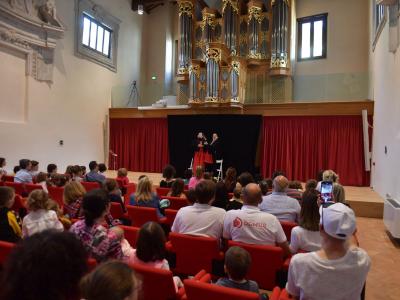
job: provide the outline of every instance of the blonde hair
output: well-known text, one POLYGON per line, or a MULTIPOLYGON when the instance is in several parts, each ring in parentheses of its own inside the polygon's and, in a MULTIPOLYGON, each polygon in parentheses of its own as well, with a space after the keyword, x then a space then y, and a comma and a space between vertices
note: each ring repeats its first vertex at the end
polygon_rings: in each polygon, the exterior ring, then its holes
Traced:
POLYGON ((48 195, 45 191, 41 190, 33 190, 29 195, 27 202, 27 206, 29 210, 34 211, 41 209, 48 209, 49 196, 48 195))
POLYGON ((151 200, 152 196, 152 183, 147 176, 139 180, 136 193, 135 194, 135 200, 138 201, 147 201, 151 200))
POLYGON ((340 182, 339 181, 339 176, 332 170, 325 170, 323 173, 323 181, 330 181, 336 183, 340 182))
POLYGON ((201 179, 203 177, 204 171, 202 166, 197 166, 196 169, 195 173, 195 177, 198 179, 201 179))
POLYGON ((52 210, 56 212, 58 216, 62 215, 62 212, 60 207, 58 203, 55 201, 51 199, 49 199, 47 205, 47 210, 52 210))
POLYGON ((118 169, 118 171, 117 176, 120 177, 126 177, 128 174, 128 172, 126 168, 122 168, 118 169))
POLYGON ((85 189, 81 183, 77 181, 73 181, 69 183, 64 187, 63 199, 64 203, 69 205, 70 204, 74 202, 78 199, 82 197, 86 194, 86 190, 85 189))

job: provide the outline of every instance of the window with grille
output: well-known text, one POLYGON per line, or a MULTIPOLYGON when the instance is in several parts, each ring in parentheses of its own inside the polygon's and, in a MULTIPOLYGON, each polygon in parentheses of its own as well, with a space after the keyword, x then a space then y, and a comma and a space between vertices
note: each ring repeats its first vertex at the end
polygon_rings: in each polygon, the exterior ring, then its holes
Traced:
POLYGON ((82 44, 87 47, 102 54, 107 57, 110 57, 111 38, 112 32, 110 28, 105 25, 98 22, 93 18, 87 14, 83 14, 83 27, 82 40, 82 44))

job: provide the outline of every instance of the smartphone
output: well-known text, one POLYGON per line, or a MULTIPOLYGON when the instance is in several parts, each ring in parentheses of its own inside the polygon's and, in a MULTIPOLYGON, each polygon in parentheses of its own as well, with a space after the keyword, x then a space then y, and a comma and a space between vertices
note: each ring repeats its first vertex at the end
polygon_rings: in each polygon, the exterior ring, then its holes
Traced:
POLYGON ((334 201, 332 200, 333 190, 333 182, 329 181, 324 181, 322 182, 321 183, 321 199, 322 199, 324 203, 330 202, 334 201))

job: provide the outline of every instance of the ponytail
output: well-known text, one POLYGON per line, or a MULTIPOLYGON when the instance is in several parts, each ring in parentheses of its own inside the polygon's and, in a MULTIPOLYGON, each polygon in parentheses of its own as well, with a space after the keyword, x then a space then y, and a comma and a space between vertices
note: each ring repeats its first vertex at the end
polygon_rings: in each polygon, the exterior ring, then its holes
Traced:
POLYGON ((91 191, 90 191, 84 195, 82 207, 86 226, 91 227, 94 225, 95 221, 103 215, 107 208, 109 204, 109 200, 107 194, 108 193, 101 189, 96 189, 91 191))

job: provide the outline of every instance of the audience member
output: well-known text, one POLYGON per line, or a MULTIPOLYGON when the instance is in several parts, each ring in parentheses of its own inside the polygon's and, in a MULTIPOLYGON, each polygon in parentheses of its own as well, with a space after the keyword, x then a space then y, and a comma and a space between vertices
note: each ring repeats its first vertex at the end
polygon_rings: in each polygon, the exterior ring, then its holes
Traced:
POLYGON ((121 259, 123 255, 120 241, 123 234, 122 228, 117 227, 113 227, 110 229, 105 228, 102 224, 106 215, 109 211, 110 205, 106 192, 101 189, 97 189, 87 192, 84 196, 82 206, 84 217, 84 219, 78 221, 73 224, 70 230, 73 233, 80 239, 89 255, 100 262, 112 258, 121 259))
POLYGON ((172 184, 171 189, 168 193, 167 196, 174 197, 185 198, 186 200, 186 196, 184 192, 184 182, 182 179, 178 178, 172 184))
POLYGON ((274 215, 262 211, 257 207, 262 201, 262 196, 260 187, 254 183, 249 183, 244 189, 242 194, 244 205, 240 210, 231 210, 227 212, 224 221, 224 225, 223 238, 235 241, 249 244, 276 245, 282 248, 285 254, 289 255, 290 251, 285 234, 279 221, 274 215))
POLYGON ((321 248, 321 236, 319 232, 319 222, 320 218, 318 202, 319 197, 318 192, 314 190, 310 190, 303 194, 299 225, 293 228, 291 234, 291 238, 290 247, 292 254, 296 253, 300 250, 306 251, 308 252, 315 251, 321 248))
POLYGON ((136 300, 138 296, 139 283, 132 268, 131 268, 125 263, 118 261, 109 261, 100 265, 92 272, 88 274, 81 280, 80 287, 82 297, 86 300, 136 300))
POLYGON ((203 177, 204 180, 213 180, 213 173, 211 172, 204 172, 203 177))
POLYGON ((271 178, 267 178, 263 180, 267 181, 266 182, 268 186, 268 192, 272 191, 273 184, 273 180, 271 178))
POLYGON ((288 293, 295 299, 308 299, 313 300, 328 299, 332 300, 347 299, 359 299, 370 267, 370 259, 365 251, 357 247, 350 242, 356 229, 356 221, 354 213, 350 208, 341 203, 336 203, 321 210, 320 229, 322 240, 322 249, 315 252, 293 255, 289 268, 288 281, 286 287, 288 293))
POLYGON ((53 177, 53 176, 57 174, 57 165, 52 163, 50 164, 48 164, 47 169, 48 176, 51 180, 53 177))
POLYGON ((61 174, 54 174, 51 179, 51 183, 55 186, 60 187, 64 187, 68 182, 69 181, 67 175, 61 174))
POLYGON ((305 192, 312 191, 312 190, 316 190, 317 188, 318 182, 315 180, 311 179, 307 181, 305 187, 305 192))
POLYGON ((41 186, 43 190, 47 193, 48 193, 48 189, 47 187, 48 181, 48 177, 47 173, 41 172, 39 172, 36 177, 36 183, 41 186))
POLYGON ((195 176, 192 177, 189 181, 188 188, 190 189, 194 189, 198 183, 205 179, 203 178, 204 174, 204 170, 202 166, 197 166, 197 167, 195 171, 195 176))
POLYGON ((82 176, 85 176, 86 174, 86 170, 87 170, 86 166, 80 166, 82 174, 82 176))
POLYGON ((72 181, 76 181, 79 182, 83 181, 82 172, 82 170, 80 166, 78 165, 74 165, 76 166, 73 166, 71 170, 72 172, 72 178, 71 176, 72 181))
POLYGON ((81 278, 87 271, 87 256, 80 242, 71 234, 67 232, 45 231, 27 238, 17 245, 15 249, 10 255, 5 264, 1 283, 0 298, 4 300, 30 300, 34 299, 47 300, 56 300, 79 299, 79 290, 78 286, 81 278))
POLYGON ((77 219, 83 216, 82 203, 83 197, 86 193, 85 189, 80 182, 76 181, 72 181, 65 186, 63 195, 64 207, 64 211, 67 216, 71 219, 77 219))
POLYGON ((276 177, 281 176, 287 177, 286 176, 286 175, 285 171, 281 170, 275 170, 272 174, 271 178, 272 182, 276 177))
POLYGON ((287 196, 286 192, 288 185, 288 181, 286 177, 282 176, 276 176, 273 181, 273 194, 263 197, 263 200, 259 207, 262 211, 270 213, 276 216, 279 220, 286 221, 297 222, 300 212, 301 208, 298 201, 295 199, 287 196))
POLYGON ((13 171, 14 175, 18 173, 21 169, 22 168, 18 165, 16 166, 14 166, 13 171))
POLYGON ((136 192, 131 195, 130 198, 130 205, 136 206, 151 207, 156 208, 158 217, 160 218, 164 217, 160 209, 160 200, 156 193, 153 190, 152 183, 147 176, 139 180, 136 192))
POLYGON ((317 189, 320 193, 321 189, 321 182, 324 181, 329 181, 335 184, 335 183, 339 183, 339 178, 338 174, 337 174, 332 170, 325 170, 322 174, 322 181, 319 181, 318 184, 317 189))
POLYGON ((71 220, 64 216, 63 211, 57 202, 50 199, 49 198, 47 209, 53 211, 57 214, 58 219, 62 224, 65 230, 69 230, 72 224, 71 220))
POLYGON ((192 206, 196 201, 197 197, 196 196, 195 190, 193 189, 189 189, 186 193, 186 196, 188 201, 192 206))
POLYGON ((119 203, 121 206, 122 210, 124 213, 127 212, 124 202, 121 196, 121 192, 118 186, 118 184, 116 180, 112 179, 106 179, 103 185, 104 190, 106 191, 108 195, 108 200, 109 198, 110 202, 119 203))
POLYGON ((189 181, 193 174, 193 173, 191 169, 186 169, 184 172, 184 184, 187 185, 189 184, 189 181))
POLYGON ((174 181, 174 177, 176 172, 175 168, 171 165, 166 165, 164 168, 163 173, 162 175, 164 179, 160 181, 159 186, 165 188, 170 188, 172 185, 174 181))
POLYGON ((99 173, 99 167, 96 161, 91 161, 89 164, 89 166, 90 172, 85 175, 85 181, 92 182, 97 182, 101 184, 105 181, 106 177, 102 174, 99 173))
POLYGON ((232 193, 236 185, 237 179, 237 172, 235 168, 231 167, 230 167, 226 170, 224 182, 226 187, 228 191, 228 193, 232 193))
POLYGON ((117 176, 117 180, 121 181, 122 185, 126 185, 129 184, 128 172, 126 168, 120 168, 119 170, 118 168, 117 176))
POLYGON ((7 172, 5 168, 6 164, 6 159, 2 157, 0 157, 0 173, 1 177, 3 175, 7 175, 7 172))
POLYGON ((299 191, 302 191, 303 187, 302 189, 302 185, 301 182, 300 182, 296 180, 292 181, 290 181, 288 185, 288 188, 291 189, 299 191))
POLYGON ((148 178, 148 176, 143 174, 144 175, 140 175, 138 178, 138 182, 139 181, 144 178, 148 178))
POLYGON ((72 165, 68 165, 64 174, 66 176, 70 179, 72 179, 73 175, 73 170, 74 166, 72 165))
POLYGON ((242 208, 243 204, 241 197, 242 190, 241 186, 236 186, 234 190, 233 191, 233 196, 229 201, 226 208, 227 211, 233 210, 237 210, 242 208))
POLYGON ((244 172, 238 177, 238 181, 243 188, 247 186, 247 184, 252 183, 254 183, 254 179, 252 175, 248 172, 244 172))
POLYGON ((31 168, 31 161, 28 159, 21 159, 19 162, 19 164, 20 170, 16 173, 14 178, 14 182, 19 183, 31 183, 34 181, 30 172, 31 168))
POLYGON ((211 206, 210 204, 214 200, 216 187, 215 188, 215 183, 209 180, 203 180, 197 184, 195 189, 196 199, 196 203, 192 206, 183 207, 178 212, 170 231, 185 234, 213 237, 219 239, 222 237, 223 221, 225 214, 225 210, 220 208, 211 206))
POLYGON ((34 178, 38 175, 39 171, 39 162, 34 160, 31 160, 31 167, 30 172, 33 178, 34 178))
POLYGON ((0 240, 3 241, 15 243, 21 239, 22 235, 21 229, 15 215, 11 210, 14 203, 15 194, 13 189, 9 187, 4 186, 0 186, 0 240))
POLYGON ((46 230, 51 229, 63 232, 64 228, 62 224, 59 220, 57 214, 53 211, 48 209, 49 201, 49 196, 45 191, 41 190, 35 190, 30 193, 27 202, 27 206, 29 213, 24 217, 22 225, 22 233, 23 237, 31 236, 32 235, 46 230))
POLYGON ((106 172, 107 171, 107 167, 104 163, 100 163, 99 165, 98 163, 99 171, 101 174, 102 174, 106 172))
POLYGON ((259 185, 263 196, 266 196, 267 195, 269 191, 269 187, 267 181, 263 180, 259 182, 259 185))
POLYGON ((345 192, 344 187, 340 184, 339 183, 335 183, 334 185, 333 183, 333 197, 335 202, 342 203, 346 203, 345 192))
POLYGON ((216 189, 215 198, 212 203, 211 205, 215 207, 218 207, 223 209, 226 210, 229 200, 229 196, 228 191, 224 182, 222 181, 221 181, 216 184, 216 189))
POLYGON ((263 176, 259 173, 255 173, 254 176, 254 183, 260 184, 259 183, 263 180, 263 176))

